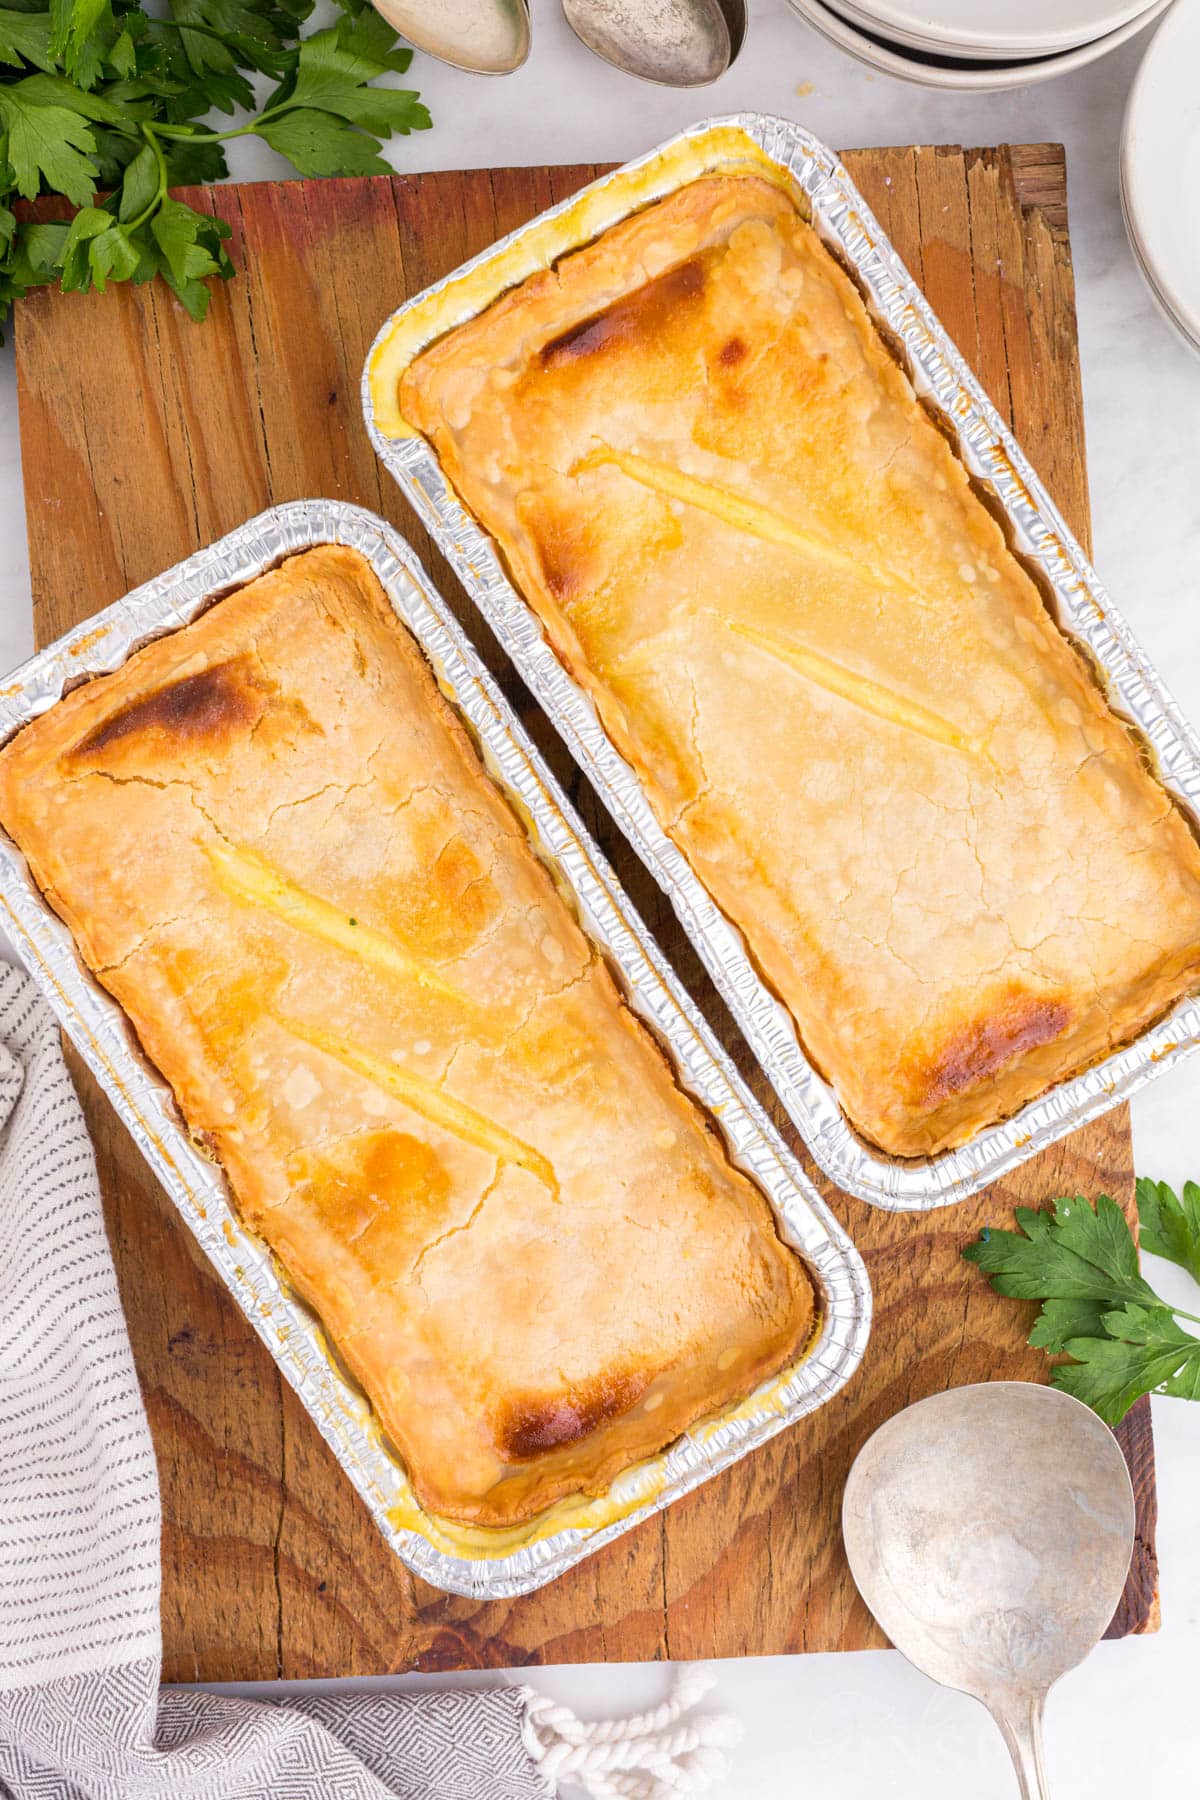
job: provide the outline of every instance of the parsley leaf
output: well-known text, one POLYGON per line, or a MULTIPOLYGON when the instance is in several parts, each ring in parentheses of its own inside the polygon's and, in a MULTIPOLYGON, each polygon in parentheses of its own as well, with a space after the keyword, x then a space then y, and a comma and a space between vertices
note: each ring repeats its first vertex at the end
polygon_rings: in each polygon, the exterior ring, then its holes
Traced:
MULTIPOLYGON (((1056 1199, 1052 1211, 1016 1210, 1017 1231, 989 1229, 963 1250, 964 1257, 982 1269, 998 1293, 1043 1302, 1028 1339, 1031 1345, 1070 1359, 1056 1364, 1051 1381, 1090 1406, 1110 1425, 1115 1425, 1143 1393, 1200 1400, 1200 1338, 1179 1323, 1181 1318, 1200 1325, 1200 1319, 1161 1300, 1139 1272, 1137 1247, 1121 1208, 1103 1194, 1092 1207, 1085 1199, 1056 1199)), ((1195 1273, 1200 1251, 1200 1188, 1188 1183, 1181 1203, 1165 1184, 1138 1181, 1138 1198, 1146 1247, 1168 1255, 1195 1273)))
POLYGON ((230 226, 221 219, 197 212, 182 203, 167 199, 153 218, 150 229, 160 257, 160 272, 193 318, 201 321, 207 312, 210 294, 204 280, 211 275, 227 276, 233 270, 223 243, 230 235, 230 226))
POLYGON ((1166 1305, 1145 1308, 1129 1307, 1105 1316, 1104 1325, 1107 1336, 1071 1339, 1065 1348, 1074 1361, 1056 1368, 1054 1382, 1086 1403, 1110 1424, 1116 1424, 1138 1397, 1147 1392, 1195 1399, 1200 1397, 1200 1340, 1182 1328, 1166 1305))
POLYGON ((133 158, 125 169, 120 191, 118 215, 122 222, 128 222, 150 210, 156 201, 160 177, 159 163, 153 146, 147 143, 133 158))
POLYGON ((232 136, 261 135, 307 176, 383 173, 382 141, 430 126, 429 114, 414 90, 392 85, 412 61, 390 25, 363 0, 337 0, 336 24, 302 36, 314 0, 0 0, 0 324, 11 300, 50 280, 67 290, 103 289, 109 281, 163 279, 195 319, 205 316, 211 279, 232 275, 224 223, 170 198, 171 186, 218 180, 227 173, 223 143, 232 136), (20 219, 12 202, 57 194, 79 209, 71 220, 39 222, 20 219), (264 105, 257 98, 251 78, 266 75, 277 84, 264 105), (214 112, 243 116, 219 131, 205 125, 214 112))
POLYGON ((1065 1353, 1069 1341, 1083 1337, 1101 1336, 1104 1330, 1103 1322, 1107 1307, 1105 1301, 1092 1298, 1052 1298, 1045 1301, 1029 1335, 1029 1344, 1053 1354, 1065 1353))
POLYGON ((1147 1178, 1140 1178, 1136 1185, 1142 1247, 1147 1251, 1175 1262, 1200 1283, 1200 1186, 1193 1182, 1185 1182, 1181 1200, 1165 1182, 1157 1183, 1147 1178))
POLYGON ((52 71, 54 67, 50 52, 50 22, 48 13, 28 13, 0 8, 0 63, 20 68, 22 60, 43 71, 52 71))
POLYGON ((135 130, 136 110, 115 104, 112 98, 98 93, 82 91, 54 70, 27 76, 20 81, 19 90, 25 100, 36 104, 64 106, 90 121, 135 130))
POLYGON ((50 50, 60 62, 64 72, 83 90, 94 86, 121 32, 112 8, 111 0, 49 0, 50 50))
POLYGON ((110 273, 116 280, 128 280, 137 269, 140 259, 139 251, 122 226, 110 221, 106 229, 97 235, 89 244, 88 259, 92 286, 103 293, 110 273))
POLYGON ((312 176, 343 174, 361 175, 388 172, 388 166, 378 153, 379 146, 375 139, 355 130, 331 114, 314 110, 298 109, 284 112, 274 119, 264 121, 256 130, 271 146, 287 157, 302 174, 312 176))
POLYGON ((6 134, 5 151, 18 195, 29 200, 37 195, 44 181, 47 188, 61 193, 78 206, 88 201, 95 191, 96 164, 88 155, 94 148, 94 140, 87 121, 76 112, 55 104, 41 104, 22 93, 23 84, 0 86, 0 123, 6 134))
POLYGON ((292 59, 291 39, 296 21, 275 7, 270 0, 170 0, 171 16, 179 27, 193 28, 192 35, 208 35, 212 41, 222 43, 241 65, 278 76, 289 66, 292 59))
POLYGON ((386 173, 378 140, 392 133, 405 134, 431 125, 430 115, 414 90, 367 86, 379 76, 406 70, 412 53, 391 49, 395 34, 375 12, 342 18, 336 26, 315 33, 301 42, 296 69, 269 99, 256 131, 308 175, 386 173))
POLYGON ((62 270, 61 285, 64 291, 83 291, 90 283, 89 248, 91 241, 110 228, 113 222, 111 214, 101 208, 85 207, 78 211, 68 227, 56 258, 57 266, 62 270))
MULTIPOLYGON (((295 105, 316 106, 354 119, 361 102, 368 97, 363 85, 386 72, 404 73, 411 62, 411 50, 393 52, 386 40, 392 35, 378 14, 372 13, 369 20, 364 16, 341 19, 336 26, 313 34, 302 43, 294 83, 285 96, 295 105), (384 27, 383 41, 371 20, 384 27), (348 102, 352 110, 342 111, 348 102)), ((417 97, 408 91, 382 89, 376 95, 392 94, 408 102, 417 97)))
POLYGON ((54 279, 58 269, 64 243, 69 231, 68 225, 60 221, 35 224, 18 221, 12 242, 13 254, 8 276, 18 293, 54 279))
POLYGON ((1021 1298, 1103 1302, 1109 1307, 1154 1298, 1153 1292, 1138 1272, 1137 1250, 1122 1211, 1111 1198, 1101 1195, 1094 1210, 1085 1199, 1056 1199, 1052 1214, 1018 1207, 1015 1214, 1020 1231, 992 1230, 962 1253, 990 1276, 996 1292, 1021 1298))

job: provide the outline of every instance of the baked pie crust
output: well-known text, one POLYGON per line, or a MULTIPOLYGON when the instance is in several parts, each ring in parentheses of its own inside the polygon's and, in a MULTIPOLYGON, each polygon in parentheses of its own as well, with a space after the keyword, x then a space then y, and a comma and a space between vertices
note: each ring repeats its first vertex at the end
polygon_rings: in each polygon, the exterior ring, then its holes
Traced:
POLYGON ((1132 1038, 1200 981, 1200 853, 1193 832, 1044 603, 880 338, 857 291, 781 187, 761 175, 716 175, 685 185, 535 275, 415 357, 399 381, 399 412, 431 441, 454 487, 493 539, 563 662, 593 698, 612 740, 640 777, 657 817, 732 922, 860 1134, 893 1155, 921 1157, 958 1144, 1132 1038))
POLYGON ((814 1330, 814 1288, 757 1189, 734 1168, 561 898, 363 558, 329 545, 297 555, 59 702, 0 752, 0 816, 92 969, 122 1005, 193 1129, 220 1158, 245 1219, 266 1241, 366 1392, 429 1512, 481 1526, 512 1526, 568 1494, 603 1492, 620 1469, 663 1448, 693 1421, 739 1398, 803 1351, 814 1330))

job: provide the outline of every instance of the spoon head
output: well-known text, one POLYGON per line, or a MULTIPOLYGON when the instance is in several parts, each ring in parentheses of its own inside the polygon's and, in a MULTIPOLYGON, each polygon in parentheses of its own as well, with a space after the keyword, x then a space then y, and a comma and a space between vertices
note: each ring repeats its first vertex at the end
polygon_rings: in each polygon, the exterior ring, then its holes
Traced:
POLYGON ((730 45, 730 64, 736 59, 744 43, 747 27, 747 11, 746 0, 717 0, 729 33, 730 45))
POLYGON ((992 1704, 1020 1694, 1040 1695, 1088 1654, 1112 1618, 1124 1585, 1133 1547, 1134 1499, 1125 1460, 1111 1432, 1088 1408, 1056 1389, 1026 1383, 998 1382, 954 1389, 914 1404, 881 1427, 860 1451, 849 1476, 843 1503, 843 1531, 850 1568, 865 1602, 894 1645, 931 1678, 992 1704))
POLYGON ((531 35, 527 0, 371 0, 378 12, 415 48, 452 65, 476 73, 509 74, 524 63, 529 54, 531 35))
POLYGON ((718 78, 728 66, 733 55, 729 24, 718 0, 563 0, 563 11, 575 34, 598 56, 626 72, 663 85, 686 87, 705 85, 718 78))

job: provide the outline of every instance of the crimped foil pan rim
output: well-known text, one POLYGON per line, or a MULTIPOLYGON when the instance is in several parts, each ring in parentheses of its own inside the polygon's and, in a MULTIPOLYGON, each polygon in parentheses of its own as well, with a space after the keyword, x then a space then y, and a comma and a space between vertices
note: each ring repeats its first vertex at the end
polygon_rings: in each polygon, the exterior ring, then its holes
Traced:
MULTIPOLYGON (((1200 1045, 1200 998, 1185 999, 1132 1042, 957 1148, 923 1160, 891 1158, 856 1135, 831 1088, 805 1056, 790 1016, 758 975, 738 929, 722 914, 652 813, 637 776, 609 739, 590 700, 550 649, 535 613, 508 582, 491 541, 453 494, 433 449, 422 437, 390 438, 376 422, 369 377, 372 358, 407 313, 504 254, 548 220, 563 220, 580 200, 576 195, 542 214, 399 307, 383 325, 368 355, 362 381, 364 414, 373 444, 621 828, 659 883, 814 1160, 838 1187, 888 1211, 926 1211, 965 1198, 1128 1096, 1200 1045)), ((1053 593, 1059 623, 1100 673, 1111 705, 1137 727, 1154 752, 1159 779, 1194 818, 1200 811, 1200 742, 1117 610, 1024 454, 910 276, 836 155, 806 130, 782 118, 747 112, 702 121, 580 191, 590 197, 626 184, 678 149, 739 130, 783 169, 803 198, 815 229, 856 281, 873 316, 896 345, 918 395, 946 426, 970 475, 994 499, 1017 555, 1053 593)), ((675 179, 661 177, 637 188, 626 214, 695 177, 695 168, 675 179)))
POLYGON ((434 668, 440 684, 479 744, 492 775, 517 803, 536 849, 557 868, 575 896, 583 924, 605 951, 632 1006, 666 1042, 681 1083, 717 1117, 730 1152, 766 1194, 789 1241, 800 1250, 821 1291, 822 1323, 816 1342, 797 1364, 712 1421, 701 1421, 659 1457, 617 1478, 612 1490, 651 1495, 600 1528, 564 1530, 500 1556, 454 1555, 395 1519, 409 1492, 399 1459, 383 1443, 362 1395, 330 1356, 317 1318, 287 1287, 270 1253, 240 1222, 220 1170, 198 1152, 179 1117, 169 1088, 142 1054, 119 1006, 83 967, 67 928, 42 898, 17 847, 0 831, 0 912, 24 961, 222 1281, 289 1380, 392 1549, 415 1574, 447 1591, 473 1597, 507 1598, 538 1588, 830 1398, 849 1378, 863 1355, 871 1317, 871 1290, 861 1260, 732 1068, 618 885, 615 878, 407 543, 381 519, 346 502, 295 501, 270 509, 131 593, 34 656, 0 687, 0 743, 50 706, 78 680, 118 668, 139 645, 185 623, 211 601, 298 550, 327 541, 345 544, 364 554, 434 668))

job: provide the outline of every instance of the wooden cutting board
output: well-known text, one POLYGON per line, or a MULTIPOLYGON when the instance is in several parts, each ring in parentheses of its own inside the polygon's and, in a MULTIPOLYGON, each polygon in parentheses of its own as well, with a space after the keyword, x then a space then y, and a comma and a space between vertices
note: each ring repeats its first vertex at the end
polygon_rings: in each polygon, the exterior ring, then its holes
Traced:
MULTIPOLYGON (((831 1192, 830 1201, 870 1263, 877 1317, 865 1365, 840 1399, 537 1595, 491 1605, 445 1596, 413 1579, 387 1549, 273 1362, 212 1275, 99 1093, 77 1067, 99 1158, 108 1222, 159 1461, 164 1501, 164 1674, 171 1680, 338 1676, 386 1671, 858 1648, 883 1641, 857 1598, 842 1555, 837 1520, 844 1473, 861 1442, 885 1417, 929 1391, 988 1377, 1046 1378, 1045 1358, 1024 1348, 1026 1308, 996 1299, 958 1253, 983 1222, 1005 1222, 1015 1202, 1106 1190, 1131 1205, 1131 1145, 1125 1108, 1082 1130, 975 1201, 923 1217, 889 1216, 831 1192)), ((243 186, 186 198, 229 219, 239 277, 218 291, 206 325, 195 327, 158 284, 84 299, 37 292, 16 309, 20 410, 37 639, 40 644, 272 502, 308 495, 340 496, 383 512, 412 537, 450 595, 457 589, 372 454, 360 417, 357 386, 366 345, 396 303, 597 173, 575 167, 243 186)), ((847 154, 846 161, 911 269, 1085 541, 1088 511, 1063 153, 1053 145, 992 150, 888 149, 847 154)), ((665 946, 743 1066, 747 1058, 668 909, 489 643, 490 660, 665 946)), ((1145 1403, 1121 1432, 1139 1496, 1139 1545, 1114 1633, 1145 1630, 1156 1621, 1153 1453, 1145 1403)), ((458 595, 466 626, 485 645, 482 623, 458 595)))

